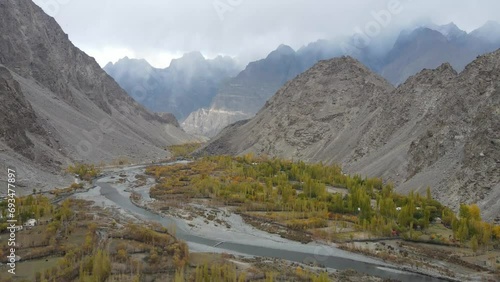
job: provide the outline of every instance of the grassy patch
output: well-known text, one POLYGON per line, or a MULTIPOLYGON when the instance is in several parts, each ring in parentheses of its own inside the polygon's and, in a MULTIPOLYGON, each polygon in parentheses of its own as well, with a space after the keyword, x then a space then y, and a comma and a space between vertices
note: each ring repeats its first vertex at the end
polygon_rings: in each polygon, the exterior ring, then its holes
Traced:
POLYGON ((200 143, 188 143, 186 144, 170 146, 166 148, 172 153, 172 157, 175 158, 185 158, 189 157, 191 153, 192 153, 201 147, 203 145, 200 143))
MULTIPOLYGON (((37 272, 43 273, 47 269, 52 268, 56 266, 58 262, 62 257, 49 257, 41 259, 28 261, 24 262, 20 262, 16 264, 16 281, 19 280, 20 281, 24 279, 27 281, 36 281, 35 276, 37 272)), ((6 272, 5 270, 1 272, 6 272)))

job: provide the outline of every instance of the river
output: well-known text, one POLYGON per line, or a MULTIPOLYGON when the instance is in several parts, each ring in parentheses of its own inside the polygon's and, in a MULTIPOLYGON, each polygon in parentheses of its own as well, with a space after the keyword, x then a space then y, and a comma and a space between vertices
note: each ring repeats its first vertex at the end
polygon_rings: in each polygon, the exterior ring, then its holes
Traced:
MULTIPOLYGON (((216 238, 204 237, 178 225, 174 219, 161 216, 142 208, 136 206, 113 185, 105 181, 101 178, 94 183, 100 190, 100 196, 112 202, 124 211, 135 215, 144 220, 157 222, 166 227, 171 227, 173 223, 177 225, 176 233, 176 237, 187 242, 189 244, 195 244, 205 246, 210 249, 215 248, 231 253, 237 253, 252 256, 276 258, 301 263, 316 261, 325 267, 339 270, 352 269, 356 271, 374 276, 402 281, 446 281, 436 278, 399 270, 395 267, 373 259, 356 254, 349 253, 331 246, 324 246, 318 249, 318 244, 297 245, 293 244, 289 246, 285 247, 279 245, 259 244, 237 240, 221 241, 216 238)), ((121 171, 114 171, 112 174, 117 176, 127 170, 141 168, 136 166, 122 169, 121 171)))

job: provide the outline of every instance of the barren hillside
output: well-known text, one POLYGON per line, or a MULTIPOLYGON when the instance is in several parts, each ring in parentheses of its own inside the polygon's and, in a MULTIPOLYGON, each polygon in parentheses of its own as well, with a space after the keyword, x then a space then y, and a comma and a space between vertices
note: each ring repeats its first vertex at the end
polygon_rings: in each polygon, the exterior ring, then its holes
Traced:
POLYGON ((383 79, 370 71, 356 60, 346 57, 321 62, 283 87, 253 119, 230 126, 203 149, 202 153, 217 153, 242 154, 250 152, 315 162, 341 163, 347 172, 371 176, 379 176, 395 183, 400 191, 407 192, 411 190, 424 191, 427 186, 432 187, 433 196, 455 208, 461 203, 479 203, 489 220, 498 216, 500 209, 500 134, 499 100, 500 96, 500 50, 478 58, 458 75, 448 63, 434 70, 425 70, 410 78, 396 89, 383 79))
POLYGON ((135 101, 109 76, 100 68, 96 61, 74 46, 57 23, 30 0, 7 0, 0 3, 0 82, 2 121, 0 160, 3 166, 13 166, 17 168, 20 187, 25 191, 67 184, 67 180, 59 174, 70 162, 77 161, 91 162, 110 161, 125 155, 132 161, 151 160, 165 157, 169 154, 164 150, 165 146, 194 139, 177 127, 176 121, 149 112, 135 101))

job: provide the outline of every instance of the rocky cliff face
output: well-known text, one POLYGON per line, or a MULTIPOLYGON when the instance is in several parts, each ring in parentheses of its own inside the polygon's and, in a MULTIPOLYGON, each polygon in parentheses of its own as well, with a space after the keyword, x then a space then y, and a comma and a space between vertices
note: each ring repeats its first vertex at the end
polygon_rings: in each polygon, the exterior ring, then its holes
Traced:
POLYGON ((182 123, 182 127, 185 131, 194 135, 209 137, 214 137, 228 125, 241 120, 247 119, 253 117, 249 114, 241 111, 236 111, 213 108, 206 109, 202 108, 190 114, 188 118, 182 123))
POLYGON ((26 100, 19 84, 13 77, 11 73, 7 68, 0 66, 0 105, 1 109, 0 114, 0 139, 3 143, 28 159, 34 161, 35 159, 34 144, 27 134, 34 134, 39 135, 41 139, 47 139, 47 133, 40 124, 29 102, 26 100))
POLYGON ((459 74, 447 63, 433 70, 425 70, 411 77, 396 89, 381 77, 373 73, 357 61, 346 57, 321 62, 280 89, 277 93, 253 119, 235 124, 227 128, 203 149, 203 153, 218 153, 240 154, 251 152, 315 162, 341 163, 346 171, 371 176, 379 176, 395 183, 401 193, 413 190, 424 192, 426 187, 430 186, 436 198, 454 207, 463 202, 480 204, 486 218, 494 219, 500 212, 500 150, 499 145, 500 120, 499 115, 500 85, 498 77, 500 73, 500 51, 477 58, 459 74))
POLYGON ((485 215, 490 219, 499 214, 500 208, 500 141, 500 85, 499 81, 500 71, 500 50, 480 57, 466 67, 464 71, 454 78, 433 88, 430 92, 439 98, 436 102, 435 108, 424 116, 423 121, 428 124, 426 133, 419 136, 412 142, 408 151, 409 156, 408 179, 428 175, 434 175, 437 183, 439 177, 443 179, 436 185, 439 197, 452 203, 456 206, 459 202, 478 203, 486 210, 485 215), (446 177, 440 177, 435 173, 443 172, 446 177), (450 194, 457 197, 447 198, 450 194))
POLYGON ((149 160, 164 157, 169 153, 163 150, 165 146, 192 140, 190 136, 176 126, 176 121, 151 113, 132 99, 116 82, 101 69, 94 59, 88 56, 73 45, 54 19, 48 16, 30 0, 6 0, 0 2, 0 87, 2 106, 1 144, 0 159, 3 166, 16 166, 19 179, 24 179, 25 183, 19 183, 27 191, 43 188, 54 188, 54 185, 67 185, 66 180, 57 176, 70 162, 77 161, 92 162, 111 161, 124 155, 132 160, 149 160))

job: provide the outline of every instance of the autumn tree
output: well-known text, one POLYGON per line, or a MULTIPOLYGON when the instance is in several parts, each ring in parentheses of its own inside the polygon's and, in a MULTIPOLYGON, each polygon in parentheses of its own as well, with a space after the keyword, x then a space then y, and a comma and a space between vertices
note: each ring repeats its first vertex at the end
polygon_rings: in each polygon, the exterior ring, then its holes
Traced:
POLYGON ((471 239, 470 244, 471 248, 475 254, 476 253, 477 253, 479 245, 479 243, 477 237, 474 235, 471 239))

